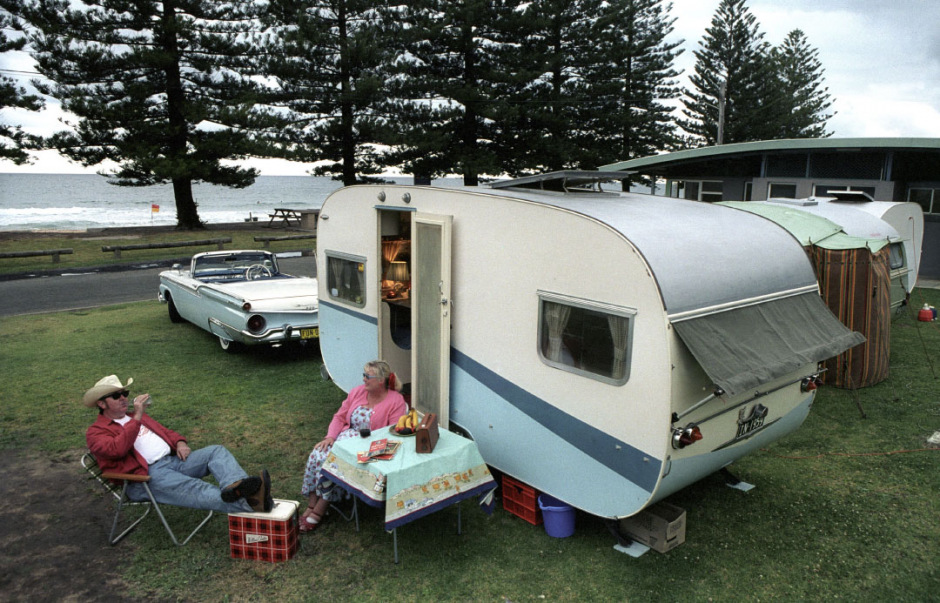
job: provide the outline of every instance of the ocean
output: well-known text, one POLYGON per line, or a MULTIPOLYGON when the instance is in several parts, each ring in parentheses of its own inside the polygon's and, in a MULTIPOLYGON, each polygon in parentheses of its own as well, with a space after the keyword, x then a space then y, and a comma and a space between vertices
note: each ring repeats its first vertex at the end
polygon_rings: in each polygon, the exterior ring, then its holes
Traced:
MULTIPOLYGON (((82 230, 106 227, 176 225, 176 213, 172 184, 145 187, 120 187, 108 184, 104 177, 93 174, 34 174, 0 173, 0 230, 10 231, 65 230, 82 230), (158 211, 152 211, 152 206, 158 206, 158 211)), ((265 222, 274 208, 317 209, 331 192, 341 187, 341 183, 326 177, 298 176, 260 176, 253 185, 242 190, 205 184, 195 184, 193 193, 201 220, 207 223, 223 223, 242 222, 252 217, 265 222)), ((451 182, 434 182, 439 185, 456 185, 460 180, 450 178, 451 182)), ((412 183, 412 178, 391 178, 399 183, 412 183)))

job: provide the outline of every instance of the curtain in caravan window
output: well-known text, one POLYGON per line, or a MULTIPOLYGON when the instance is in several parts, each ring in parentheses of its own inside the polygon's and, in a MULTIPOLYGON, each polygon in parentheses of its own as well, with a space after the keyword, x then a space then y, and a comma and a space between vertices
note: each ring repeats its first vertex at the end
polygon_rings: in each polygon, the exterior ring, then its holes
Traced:
POLYGON ((556 362, 561 362, 562 358, 562 337, 571 312, 571 307, 557 303, 545 301, 544 312, 548 329, 549 348, 545 356, 550 360, 556 362))
POLYGON ((625 317, 619 316, 611 315, 607 317, 613 343, 612 379, 622 379, 624 376, 629 338, 629 322, 625 317))
POLYGON ((807 293, 672 323, 675 330, 713 382, 730 395, 735 395, 782 377, 806 364, 824 361, 864 342, 866 337, 847 328, 831 313, 817 293, 807 293))
POLYGON ((327 280, 331 297, 348 301, 360 306, 364 304, 365 283, 364 278, 364 263, 342 258, 328 256, 328 271, 327 280))

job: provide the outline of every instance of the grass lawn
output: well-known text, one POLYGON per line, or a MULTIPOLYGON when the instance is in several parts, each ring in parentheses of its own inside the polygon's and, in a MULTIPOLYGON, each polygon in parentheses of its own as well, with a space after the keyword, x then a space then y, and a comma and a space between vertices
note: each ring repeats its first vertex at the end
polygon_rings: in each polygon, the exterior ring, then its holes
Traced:
MULTIPOLYGON (((463 505, 463 535, 455 536, 456 509, 450 508, 404 526, 399 532, 400 565, 392 564, 392 537, 382 531, 379 511, 362 506, 362 532, 334 517, 313 535, 303 537, 298 555, 288 563, 272 564, 229 559, 225 518, 216 518, 182 550, 171 545, 158 521, 149 519, 121 545, 129 562, 121 571, 135 577, 133 597, 196 600, 462 600, 499 601, 562 600, 637 601, 780 600, 937 601, 940 597, 940 451, 926 448, 926 439, 940 427, 940 323, 919 323, 908 313, 893 321, 891 378, 881 384, 854 392, 823 387, 804 426, 791 436, 734 464, 733 473, 757 487, 746 493, 725 487, 718 476, 708 477, 667 499, 687 511, 687 542, 665 555, 651 551, 638 559, 616 552, 602 521, 579 513, 575 536, 557 540, 500 508, 490 517, 466 501, 463 505)), ((299 499, 302 472, 308 451, 322 436, 344 393, 319 377, 320 358, 315 348, 297 353, 256 349, 240 355, 223 354, 215 339, 192 325, 170 325, 163 305, 150 301, 91 310, 0 319, 4 340, 0 353, 4 376, 0 381, 0 448, 59 452, 84 449, 84 432, 95 413, 80 404, 81 394, 101 376, 112 373, 134 378, 133 392, 153 394, 152 415, 188 437, 193 448, 219 442, 229 447, 249 472, 265 466, 272 472, 275 497, 299 499)), ((940 306, 940 291, 917 289, 912 304, 940 306)), ((184 525, 199 514, 173 509, 169 520, 184 525)))
MULTIPOLYGON (((27 233, 5 232, 0 239, 0 252, 18 252, 72 248, 73 254, 61 255, 59 263, 53 263, 51 255, 20 258, 0 258, 0 275, 55 269, 66 269, 168 259, 187 258, 198 252, 217 250, 217 245, 188 246, 184 247, 130 250, 122 251, 120 259, 114 257, 114 252, 102 252, 102 246, 173 243, 184 241, 197 241, 231 237, 233 242, 225 244, 225 249, 261 249, 264 243, 254 241, 255 236, 269 237, 274 236, 311 234, 309 232, 279 228, 227 228, 223 225, 208 225, 205 230, 181 231, 162 228, 158 229, 137 228, 127 229, 123 235, 119 229, 110 229, 107 234, 97 236, 87 233, 64 234, 60 233, 27 233)), ((275 252, 315 249, 316 239, 302 239, 290 241, 270 241, 270 249, 275 252)))

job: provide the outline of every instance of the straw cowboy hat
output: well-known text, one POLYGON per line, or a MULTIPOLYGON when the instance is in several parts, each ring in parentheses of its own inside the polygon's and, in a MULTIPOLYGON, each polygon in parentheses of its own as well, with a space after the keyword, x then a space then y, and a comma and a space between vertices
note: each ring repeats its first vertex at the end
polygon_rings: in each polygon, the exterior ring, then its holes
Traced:
POLYGON ((87 390, 83 397, 83 402, 86 407, 95 407, 98 400, 107 395, 128 388, 133 382, 133 378, 129 378, 126 384, 122 385, 121 382, 116 375, 110 375, 99 380, 91 389, 87 390))

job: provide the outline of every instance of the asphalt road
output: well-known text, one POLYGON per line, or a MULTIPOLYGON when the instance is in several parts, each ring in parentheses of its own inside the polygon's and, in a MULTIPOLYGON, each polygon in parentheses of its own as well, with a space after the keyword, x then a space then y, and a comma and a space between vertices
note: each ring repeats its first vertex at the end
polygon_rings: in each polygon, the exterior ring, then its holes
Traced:
MULTIPOLYGON (((156 299, 159 281, 159 273, 168 267, 153 263, 131 266, 126 266, 121 270, 115 271, 109 268, 91 269, 80 269, 55 275, 34 276, 0 281, 0 317, 83 309, 115 304, 156 299)), ((281 257, 278 261, 280 270, 298 276, 316 276, 315 256, 281 257)))

